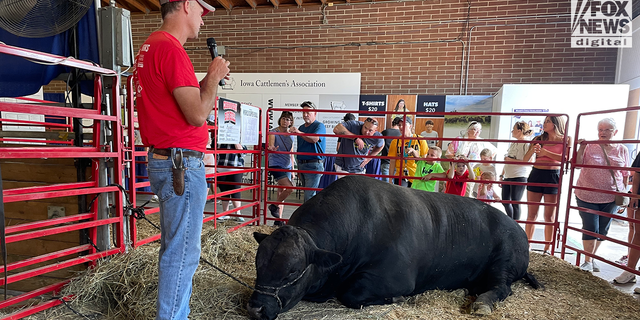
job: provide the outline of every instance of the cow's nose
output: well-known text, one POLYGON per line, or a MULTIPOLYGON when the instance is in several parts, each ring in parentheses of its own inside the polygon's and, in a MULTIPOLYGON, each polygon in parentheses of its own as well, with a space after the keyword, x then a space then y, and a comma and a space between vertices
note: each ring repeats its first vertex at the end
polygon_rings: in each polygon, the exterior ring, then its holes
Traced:
POLYGON ((247 305, 247 308, 248 312, 253 319, 261 319, 262 314, 263 306, 257 307, 252 307, 249 302, 247 305))

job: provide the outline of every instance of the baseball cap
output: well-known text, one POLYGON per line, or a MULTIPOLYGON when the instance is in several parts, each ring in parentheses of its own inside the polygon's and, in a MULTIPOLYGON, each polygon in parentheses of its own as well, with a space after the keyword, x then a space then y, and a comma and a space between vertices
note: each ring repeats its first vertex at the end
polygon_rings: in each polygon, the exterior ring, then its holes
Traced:
MULTIPOLYGON (((193 0, 198 2, 204 10, 203 11, 202 16, 204 16, 210 12, 216 11, 215 10, 215 8, 203 0, 193 0)), ((162 5, 171 2, 182 1, 186 1, 184 0, 161 0, 159 1, 160 5, 162 5)))
MULTIPOLYGON (((404 121, 404 117, 396 117, 393 122, 402 122, 404 121)), ((409 124, 412 124, 412 120, 411 117, 407 116, 406 118, 406 122, 409 124)))
POLYGON ((309 101, 305 101, 303 102, 302 102, 300 106, 303 107, 301 108, 307 107, 315 109, 317 109, 316 105, 313 102, 309 101))

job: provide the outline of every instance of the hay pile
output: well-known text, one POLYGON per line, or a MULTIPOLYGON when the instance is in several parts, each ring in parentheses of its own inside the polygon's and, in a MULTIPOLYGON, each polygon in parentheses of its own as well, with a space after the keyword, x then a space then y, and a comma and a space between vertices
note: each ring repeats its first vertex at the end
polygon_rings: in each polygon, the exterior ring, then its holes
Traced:
MULTIPOLYGON (((512 286, 514 294, 499 304, 495 312, 483 319, 636 319, 640 317, 640 304, 632 297, 613 288, 605 281, 566 263, 558 258, 531 253, 530 270, 546 288, 542 290, 534 290, 520 280, 512 286)), ((94 319, 153 319, 155 315, 155 305, 157 290, 157 253, 159 245, 154 243, 135 250, 128 254, 103 260, 95 269, 84 273, 65 289, 65 294, 76 293, 77 299, 70 304, 72 308, 94 319)), ((279 315, 278 319, 455 319, 479 319, 469 314, 469 307, 472 302, 472 297, 465 297, 462 290, 450 292, 434 290, 411 298, 400 304, 367 307, 360 310, 348 309, 334 301, 320 304, 303 301, 287 313, 279 315)), ((207 265, 201 264, 194 278, 194 287, 191 303, 191 319, 248 319, 245 310, 251 291, 207 265)), ((207 227, 203 230, 203 257, 253 286, 255 278, 254 258, 257 245, 252 236, 253 231, 269 233, 274 229, 268 226, 243 228, 227 235, 225 228, 215 229, 207 227)), ((39 313, 29 319, 82 319, 62 306, 39 313)))

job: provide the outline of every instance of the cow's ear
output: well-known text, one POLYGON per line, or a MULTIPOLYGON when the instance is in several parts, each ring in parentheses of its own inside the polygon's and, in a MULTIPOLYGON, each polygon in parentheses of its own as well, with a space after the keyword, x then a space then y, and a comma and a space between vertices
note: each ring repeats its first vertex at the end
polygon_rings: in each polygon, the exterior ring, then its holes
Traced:
POLYGON ((312 263, 323 269, 331 269, 337 266, 342 261, 342 257, 339 254, 325 250, 320 249, 316 249, 314 252, 311 263, 312 263))
POLYGON ((263 240, 269 235, 267 234, 256 232, 254 232, 253 235, 254 239, 259 243, 263 240))

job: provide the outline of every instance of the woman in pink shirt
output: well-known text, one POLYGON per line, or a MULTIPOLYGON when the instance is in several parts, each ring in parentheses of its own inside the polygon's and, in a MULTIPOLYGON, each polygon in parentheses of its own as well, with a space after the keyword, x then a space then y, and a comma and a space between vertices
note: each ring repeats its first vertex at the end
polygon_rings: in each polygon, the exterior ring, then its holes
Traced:
MULTIPOLYGON (((564 149, 566 148, 565 157, 569 154, 569 147, 571 144, 571 138, 567 137, 567 145, 563 144, 565 133, 565 126, 566 120, 560 116, 546 116, 543 126, 543 134, 535 138, 534 141, 540 141, 531 145, 523 160, 528 162, 535 153, 536 156, 534 165, 528 179, 528 183, 542 183, 551 184, 548 186, 527 186, 527 201, 533 203, 528 205, 528 212, 527 221, 536 221, 538 216, 538 210, 544 197, 544 222, 554 222, 556 217, 556 204, 558 200, 558 187, 562 157, 564 149), (544 143, 546 142, 557 142, 554 144, 544 143)), ((549 254, 550 243, 553 239, 554 231, 554 225, 545 225, 545 241, 550 242, 545 244, 544 249, 544 253, 549 254)), ((535 224, 526 224, 525 229, 529 240, 532 239, 535 229, 535 224)))
MULTIPOLYGON (((624 145, 608 143, 600 144, 585 144, 583 139, 578 141, 580 146, 577 152, 576 164, 618 167, 629 167, 630 163, 628 150, 624 145)), ((613 170, 615 182, 610 169, 588 168, 582 168, 576 186, 609 191, 626 190, 630 173, 625 170, 613 170)), ((594 191, 575 189, 575 194, 578 206, 582 208, 613 214, 618 208, 615 202, 615 195, 594 191)), ((584 230, 606 236, 610 226, 611 218, 580 210, 584 230)), ((598 140, 603 141, 611 140, 617 133, 616 122, 611 118, 606 118, 598 121, 598 140)), ((582 239, 584 250, 588 253, 595 254, 603 239, 582 233, 582 239)), ((585 262, 581 265, 581 269, 588 271, 600 272, 599 268, 589 255, 585 255, 585 262)))

